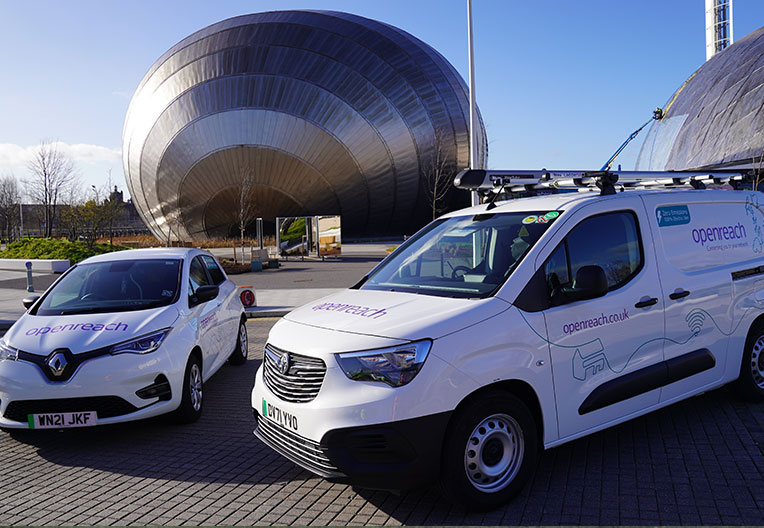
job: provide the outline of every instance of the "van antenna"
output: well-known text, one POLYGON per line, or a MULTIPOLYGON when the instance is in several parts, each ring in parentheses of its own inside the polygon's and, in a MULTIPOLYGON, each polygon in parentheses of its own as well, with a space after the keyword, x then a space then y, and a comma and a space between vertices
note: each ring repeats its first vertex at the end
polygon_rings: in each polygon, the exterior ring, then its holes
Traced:
POLYGON ((658 106, 653 112, 652 117, 630 135, 600 169, 602 171, 609 171, 615 159, 632 140, 636 138, 639 133, 649 124, 653 121, 658 121, 664 118, 664 111, 658 106))

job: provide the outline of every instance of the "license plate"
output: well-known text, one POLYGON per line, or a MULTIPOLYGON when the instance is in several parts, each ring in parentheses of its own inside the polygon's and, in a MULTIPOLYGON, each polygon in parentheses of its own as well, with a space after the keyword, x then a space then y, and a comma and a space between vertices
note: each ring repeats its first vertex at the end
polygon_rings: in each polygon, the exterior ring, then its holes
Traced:
POLYGON ((262 403, 262 416, 285 427, 297 431, 298 429, 298 421, 296 416, 284 411, 275 405, 268 403, 263 398, 262 403))
POLYGON ((32 414, 28 415, 28 420, 29 428, 34 429, 57 428, 66 428, 92 426, 97 425, 97 415, 95 411, 85 411, 81 412, 47 413, 41 414, 32 414))

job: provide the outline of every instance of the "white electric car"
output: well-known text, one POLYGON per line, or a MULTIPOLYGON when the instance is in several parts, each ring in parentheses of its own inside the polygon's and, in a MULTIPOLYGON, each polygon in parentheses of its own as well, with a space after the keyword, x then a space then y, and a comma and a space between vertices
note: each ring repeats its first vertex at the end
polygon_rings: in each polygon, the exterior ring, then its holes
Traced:
MULTIPOLYGON (((538 450, 559 445, 732 381, 748 397, 764 399, 764 197, 759 192, 722 190, 634 190, 616 193, 611 181, 578 174, 569 179, 576 184, 598 183, 604 191, 540 196, 474 207, 444 215, 404 243, 355 286, 292 311, 271 329, 251 396, 259 439, 287 458, 324 477, 373 488, 404 489, 438 478, 449 497, 477 508, 494 508, 517 493, 533 471, 538 450)), ((699 186, 702 179, 736 182, 728 176, 665 174, 646 175, 642 185, 687 183, 699 186)), ((549 188, 549 174, 499 177, 498 186, 549 188)))
POLYGON ((235 288, 212 255, 198 249, 132 249, 88 258, 69 269, 42 296, 25 299, 28 310, 0 340, 0 428, 62 428, 114 423, 140 419, 171 412, 181 422, 192 422, 201 415, 203 403, 203 383, 226 362, 241 364, 246 361, 247 347, 246 318, 235 288))

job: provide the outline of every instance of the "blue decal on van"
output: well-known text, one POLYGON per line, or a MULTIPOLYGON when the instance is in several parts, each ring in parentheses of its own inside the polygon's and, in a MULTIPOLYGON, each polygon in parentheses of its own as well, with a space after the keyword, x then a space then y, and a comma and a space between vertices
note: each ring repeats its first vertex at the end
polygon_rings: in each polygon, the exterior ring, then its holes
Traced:
POLYGON ((670 206, 658 207, 656 210, 656 216, 659 227, 682 225, 690 223, 690 215, 688 207, 685 205, 678 205, 676 206, 670 206))

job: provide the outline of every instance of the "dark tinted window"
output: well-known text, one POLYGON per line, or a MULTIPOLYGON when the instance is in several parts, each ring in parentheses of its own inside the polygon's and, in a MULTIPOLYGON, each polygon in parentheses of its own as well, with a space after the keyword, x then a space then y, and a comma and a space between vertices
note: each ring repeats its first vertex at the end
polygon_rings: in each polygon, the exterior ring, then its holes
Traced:
POLYGON ((643 258, 637 223, 634 214, 629 212, 618 212, 591 217, 578 224, 567 236, 550 257, 545 264, 546 277, 552 304, 562 304, 566 301, 561 296, 561 289, 574 287, 576 272, 582 267, 592 265, 600 266, 604 271, 608 281, 608 289, 612 291, 627 283, 641 269, 643 258))
POLYGON ((212 280, 213 284, 217 285, 221 283, 226 279, 222 271, 216 262, 214 258, 204 255, 202 258, 209 274, 212 280))
POLYGON ((204 268, 199 257, 197 255, 192 261, 190 265, 189 278, 189 297, 193 297, 196 291, 200 286, 209 285, 210 283, 204 268))

